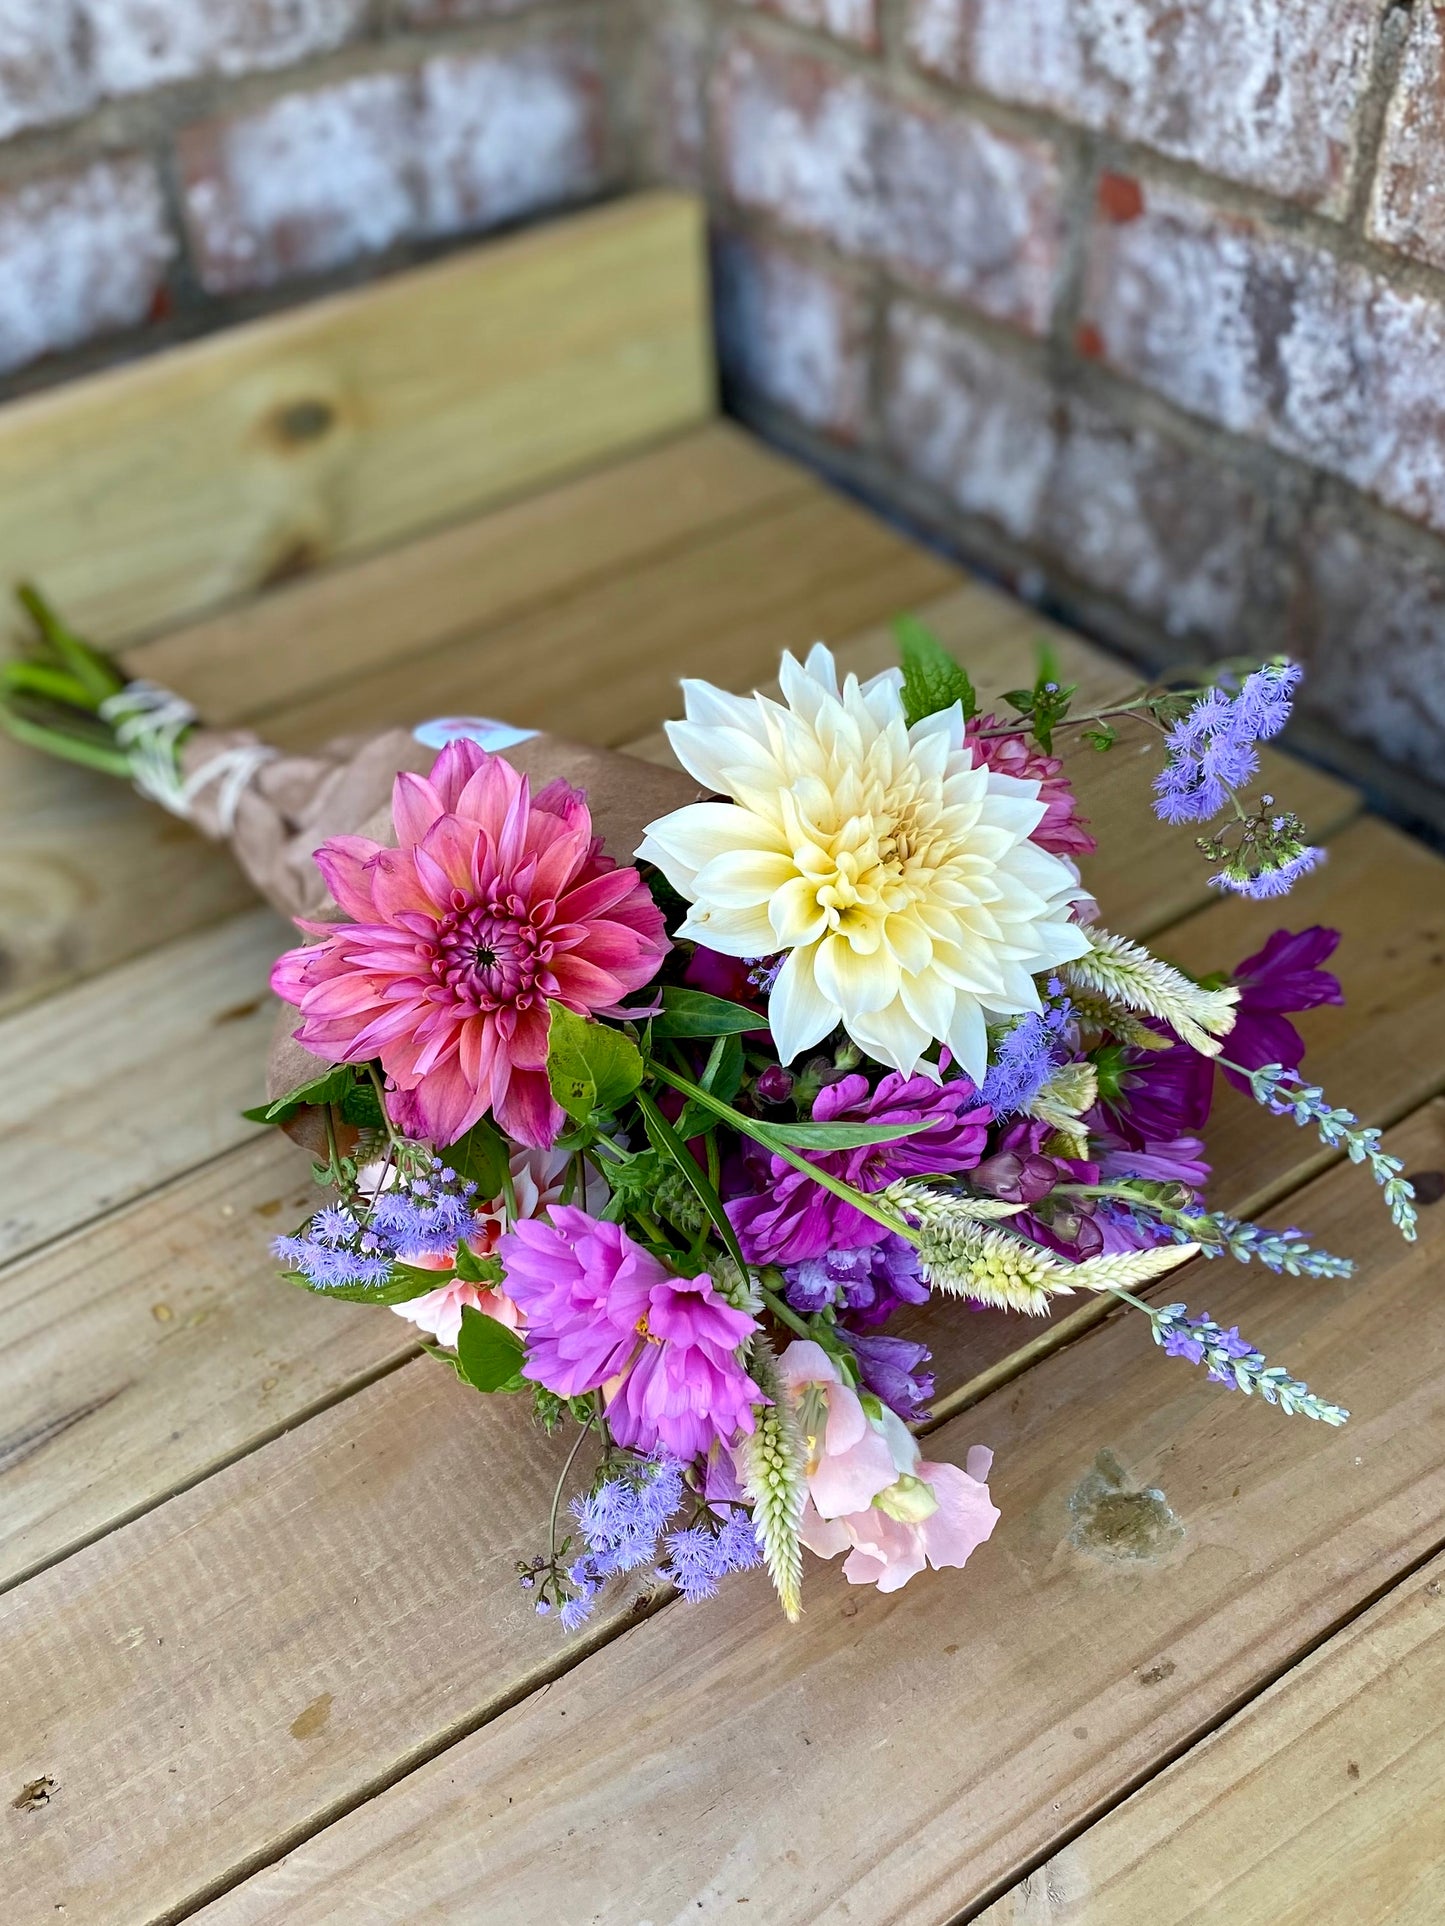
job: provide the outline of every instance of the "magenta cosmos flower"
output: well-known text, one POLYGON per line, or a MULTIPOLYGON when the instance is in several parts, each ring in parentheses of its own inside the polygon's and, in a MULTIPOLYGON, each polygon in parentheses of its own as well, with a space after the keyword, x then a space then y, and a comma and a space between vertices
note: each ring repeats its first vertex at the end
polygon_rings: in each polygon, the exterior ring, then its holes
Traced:
POLYGON ((443 748, 428 777, 399 773, 393 791, 394 850, 355 835, 331 839, 316 852, 316 862, 349 923, 298 923, 321 941, 284 954, 273 970, 272 987, 302 1013, 296 1039, 327 1062, 379 1060, 394 1089, 388 1103, 399 1126, 439 1145, 451 1144, 489 1111, 508 1135, 525 1145, 545 1147, 556 1137, 562 1114, 552 1099, 546 1075, 549 998, 581 1014, 605 1014, 652 978, 668 947, 663 918, 636 872, 602 853, 583 794, 560 780, 534 795, 525 776, 474 743, 462 739, 443 748))
POLYGON ((689 1460, 754 1429, 752 1407, 763 1395, 737 1358, 737 1347, 757 1328, 755 1318, 728 1305, 706 1275, 689 1278, 674 1275, 616 1224, 596 1219, 570 1205, 552 1209, 552 1222, 521 1220, 496 1245, 506 1271, 506 1290, 525 1316, 527 1351, 522 1374, 565 1398, 602 1388, 608 1425, 619 1444, 689 1460))

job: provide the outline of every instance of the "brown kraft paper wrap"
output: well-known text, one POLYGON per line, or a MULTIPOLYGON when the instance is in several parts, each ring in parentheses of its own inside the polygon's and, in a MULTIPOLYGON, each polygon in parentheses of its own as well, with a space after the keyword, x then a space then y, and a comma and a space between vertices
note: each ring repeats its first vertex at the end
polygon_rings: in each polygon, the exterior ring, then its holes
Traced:
MULTIPOLYGON (((331 836, 354 834, 392 845, 391 796, 394 778, 403 769, 426 775, 440 753, 403 727, 368 738, 347 738, 313 754, 278 754, 258 768, 239 798, 229 831, 223 826, 213 788, 204 788, 191 805, 190 818, 210 838, 228 842, 243 871, 265 899, 286 916, 329 920, 337 912, 314 861, 314 851, 331 836)), ((499 751, 538 790, 559 776, 586 793, 594 829, 615 861, 629 863, 649 821, 700 798, 704 793, 690 775, 615 752, 541 734, 499 751)), ((282 1010, 267 1064, 267 1095, 271 1100, 321 1075, 328 1066, 294 1041, 295 1011, 282 1010)), ((181 775, 187 777, 224 752, 256 744, 249 733, 198 728, 187 737, 181 748, 181 775)), ((321 1147, 317 1119, 302 1113, 289 1132, 313 1150, 321 1147)))

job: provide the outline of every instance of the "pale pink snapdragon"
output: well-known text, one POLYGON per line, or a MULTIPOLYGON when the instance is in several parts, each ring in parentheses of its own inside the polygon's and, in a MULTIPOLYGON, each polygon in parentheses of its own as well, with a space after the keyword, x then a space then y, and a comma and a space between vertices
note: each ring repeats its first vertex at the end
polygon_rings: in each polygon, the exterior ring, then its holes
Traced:
POLYGON ((823 1558, 848 1553, 842 1571, 851 1584, 875 1584, 881 1592, 895 1591, 923 1568, 962 1567, 975 1549, 989 1537, 1000 1515, 986 1486, 993 1454, 982 1446, 969 1449, 965 1470, 949 1463, 924 1461, 916 1440, 896 1414, 873 1398, 866 1402, 844 1381, 836 1364, 817 1343, 799 1339, 779 1359, 779 1372, 795 1395, 808 1448, 807 1495, 800 1527, 801 1542, 823 1558))

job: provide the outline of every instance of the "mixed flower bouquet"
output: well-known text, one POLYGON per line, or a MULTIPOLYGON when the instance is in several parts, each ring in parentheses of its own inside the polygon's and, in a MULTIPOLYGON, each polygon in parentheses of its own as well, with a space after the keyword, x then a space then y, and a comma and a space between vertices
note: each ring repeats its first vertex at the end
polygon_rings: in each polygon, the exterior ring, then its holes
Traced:
POLYGON ((1330 930, 1280 931, 1229 974, 1197 981, 1100 926, 1077 863, 1094 848, 1053 745, 1058 732, 1079 727, 1101 753, 1129 726, 1158 737, 1157 813, 1193 825, 1219 889, 1272 898, 1322 858, 1268 794, 1248 804, 1260 743, 1284 727, 1300 671, 1286 661, 1220 668, 1201 686, 1156 686, 1082 714, 1050 661, 1000 716, 981 712, 967 674, 915 620, 899 623, 902 669, 842 681, 826 647, 783 660, 779 698, 685 682, 686 717, 667 733, 691 779, 462 719, 308 758, 282 758, 249 736, 214 737, 169 693, 129 682, 35 601, 38 645, 0 684, 0 709, 26 740, 134 777, 147 794, 227 835, 272 900, 310 909, 271 980, 292 1014, 258 1118, 307 1137, 329 1200, 275 1249, 293 1285, 409 1318, 435 1356, 480 1393, 517 1396, 546 1428, 574 1431, 546 1542, 518 1567, 538 1610, 576 1629, 609 1578, 646 1567, 694 1600, 731 1572, 763 1563, 789 1619, 799 1614, 804 1547, 889 1592, 926 1567, 961 1566, 995 1526, 984 1447, 958 1465, 927 1460, 914 1432, 932 1394, 928 1349, 885 1329, 897 1307, 942 1297, 1039 1316, 1070 1294, 1105 1293, 1148 1319, 1155 1341, 1223 1385, 1332 1426, 1346 1418, 1238 1333, 1140 1289, 1197 1254, 1329 1277, 1349 1263, 1209 1208, 1203 1131, 1217 1075, 1369 1167, 1403 1236, 1415 1234, 1411 1190, 1378 1138, 1303 1079, 1294 1012, 1341 1001, 1330 930), (392 794, 371 834, 357 831, 385 785, 392 794))

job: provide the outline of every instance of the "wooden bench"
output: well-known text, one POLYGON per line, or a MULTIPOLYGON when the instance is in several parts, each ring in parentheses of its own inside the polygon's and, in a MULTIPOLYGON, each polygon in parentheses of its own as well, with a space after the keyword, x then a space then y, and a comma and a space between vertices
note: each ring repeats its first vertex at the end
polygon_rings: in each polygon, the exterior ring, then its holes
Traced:
MULTIPOLYGON (((1445 1915, 1438 1795, 1445 1654, 1445 1210, 1423 1209, 1419 1245, 1399 1244, 1368 1182, 1287 1124, 1226 1096, 1211 1137, 1220 1206, 1299 1223, 1360 1262, 1350 1283, 1198 1264, 1177 1289, 1355 1411, 1340 1433, 1228 1396, 1154 1350, 1143 1320, 1080 1312, 1044 1327, 956 1310, 921 1320, 938 1354, 935 1457, 990 1443, 1003 1524, 971 1565, 883 1598, 810 1561, 803 1625, 785 1626, 759 1573, 708 1606, 611 1604, 571 1643, 534 1620, 513 1569, 541 1532, 560 1455, 509 1400, 481 1400, 421 1355, 402 1319, 285 1289, 266 1248, 313 1194, 305 1156, 238 1117, 257 1096, 271 1011, 265 972, 287 934, 217 851, 135 797, 0 741, 0 990, 0 1921, 101 1922, 727 1921, 1002 1922, 1437 1921, 1445 1915)), ((771 677, 779 650, 825 636, 860 670, 889 660, 887 617, 918 609, 993 694, 1025 676, 1041 621, 885 526, 715 415, 697 206, 663 194, 623 203, 24 402, 0 412, 0 555, 10 578, 34 577, 78 625, 221 721, 249 720, 284 744, 465 707, 658 756, 680 673, 745 687, 771 677)), ((1185 835, 1152 820, 1147 759, 1128 746, 1071 760, 1103 849, 1087 871, 1108 920, 1198 970, 1231 966, 1279 924, 1335 923, 1349 1004, 1306 1016, 1311 1071, 1421 1172, 1445 1164, 1445 869, 1328 777, 1272 754, 1270 780, 1330 846, 1331 862, 1282 908, 1217 898, 1185 835)), ((1053 633, 1070 676, 1103 693, 1129 672, 1070 634, 1053 633)))

